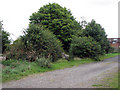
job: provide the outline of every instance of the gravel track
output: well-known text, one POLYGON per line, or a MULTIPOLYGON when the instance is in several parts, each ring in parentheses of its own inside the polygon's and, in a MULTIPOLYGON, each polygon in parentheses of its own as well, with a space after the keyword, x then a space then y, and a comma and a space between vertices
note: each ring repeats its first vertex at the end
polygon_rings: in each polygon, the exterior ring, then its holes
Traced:
POLYGON ((52 71, 40 74, 37 74, 31 75, 22 79, 14 81, 6 82, 8 83, 3 83, 2 86, 4 88, 91 88, 93 84, 99 81, 100 81, 103 76, 103 74, 113 72, 113 73, 118 71, 118 56, 113 58, 107 59, 103 60, 105 61, 91 63, 89 64, 84 64, 77 66, 75 66, 71 68, 67 68, 59 70, 52 71))

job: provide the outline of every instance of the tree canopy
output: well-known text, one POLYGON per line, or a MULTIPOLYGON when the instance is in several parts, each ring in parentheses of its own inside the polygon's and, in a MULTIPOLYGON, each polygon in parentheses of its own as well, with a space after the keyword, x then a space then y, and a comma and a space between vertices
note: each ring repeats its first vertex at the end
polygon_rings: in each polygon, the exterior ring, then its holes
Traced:
MULTIPOLYGON (((45 58, 52 58, 51 62, 52 61, 56 61, 59 58, 61 57, 61 53, 65 51, 70 54, 70 53, 75 56, 80 57, 91 57, 91 58, 95 57, 94 59, 98 60, 99 55, 101 55, 109 52, 111 47, 110 46, 108 39, 107 41, 107 36, 103 27, 94 20, 93 20, 90 22, 89 23, 84 20, 84 18, 82 22, 78 22, 73 16, 70 10, 63 7, 56 3, 50 3, 46 5, 45 5, 42 7, 36 12, 31 15, 29 21, 30 19, 29 27, 25 30, 24 31, 24 35, 19 38, 21 39, 16 40, 11 46, 10 54, 7 55, 13 55, 9 58, 13 57, 17 59, 20 59, 21 57, 28 60, 35 60, 43 55, 44 55, 45 58)), ((1 32, 3 35, 3 40, 2 38, 3 46, 3 51, 5 51, 7 47, 7 43, 8 45, 10 42, 8 38, 9 37, 9 33, 3 30, 1 32)), ((0 29, 2 29, 2 24, 0 24, 0 29)))
POLYGON ((72 36, 74 32, 74 30, 80 29, 81 27, 80 25, 75 19, 72 15, 71 11, 68 9, 62 7, 58 4, 54 3, 50 4, 49 2, 49 4, 44 6, 40 8, 38 12, 33 13, 31 17, 30 15, 30 24, 41 24, 46 28, 47 28, 55 34, 57 38, 61 40, 62 43, 65 50, 68 50, 70 45, 71 39, 72 41, 72 36))

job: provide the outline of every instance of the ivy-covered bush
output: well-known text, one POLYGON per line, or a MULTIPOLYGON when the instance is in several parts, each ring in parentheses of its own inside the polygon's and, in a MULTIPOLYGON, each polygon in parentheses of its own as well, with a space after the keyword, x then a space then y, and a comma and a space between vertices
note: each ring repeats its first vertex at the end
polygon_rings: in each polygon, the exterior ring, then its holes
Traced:
POLYGON ((95 40, 91 37, 79 37, 75 36, 74 35, 73 40, 71 44, 70 49, 69 51, 72 56, 83 58, 85 57, 94 58, 95 60, 99 60, 99 55, 101 51, 101 47, 98 42, 94 41, 95 40))
POLYGON ((50 58, 52 62, 56 61, 57 59, 61 57, 61 52, 62 54, 63 50, 61 46, 62 46, 61 42, 59 41, 53 33, 48 30, 47 30, 42 26, 39 24, 33 24, 35 25, 30 24, 29 28, 25 31, 23 32, 25 33, 23 37, 22 35, 22 41, 24 42, 25 46, 27 46, 26 48, 33 52, 35 52, 35 55, 32 55, 35 57, 32 59, 36 60, 34 59, 38 58, 42 56, 45 56, 45 58, 50 58))

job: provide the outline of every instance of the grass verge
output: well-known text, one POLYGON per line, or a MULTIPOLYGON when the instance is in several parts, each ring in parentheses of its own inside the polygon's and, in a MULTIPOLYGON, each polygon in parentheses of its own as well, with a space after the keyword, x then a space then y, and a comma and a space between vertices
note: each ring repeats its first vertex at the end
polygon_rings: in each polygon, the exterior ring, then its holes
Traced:
MULTIPOLYGON (((79 66, 77 65, 88 63, 94 62, 96 61, 88 58, 84 59, 78 60, 74 60, 68 61, 64 59, 63 61, 63 59, 56 61, 58 62, 52 63, 52 67, 50 68, 45 68, 41 67, 35 62, 29 62, 21 60, 12 60, 2 61, 3 66, 4 65, 2 69, 2 82, 6 82, 12 80, 17 80, 22 78, 31 74, 37 73, 41 73, 54 70, 68 68, 75 66, 79 66)), ((107 54, 105 55, 100 57, 102 61, 103 60, 107 58, 113 57, 118 55, 118 53, 114 53, 112 54, 107 54)))
POLYGON ((120 53, 109 53, 111 54, 106 54, 100 57, 101 60, 104 60, 105 59, 114 57, 120 55, 120 53))

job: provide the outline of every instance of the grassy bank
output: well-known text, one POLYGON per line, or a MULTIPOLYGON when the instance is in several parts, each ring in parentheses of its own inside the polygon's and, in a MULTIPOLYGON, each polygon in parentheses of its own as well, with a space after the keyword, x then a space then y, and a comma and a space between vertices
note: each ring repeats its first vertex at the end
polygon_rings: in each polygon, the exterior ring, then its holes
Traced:
MULTIPOLYGON (((12 80, 17 80, 22 78, 23 77, 30 75, 30 74, 39 73, 50 71, 60 69, 62 69, 74 66, 79 66, 77 65, 88 63, 95 62, 94 60, 87 58, 86 59, 76 60, 69 61, 61 59, 54 63, 53 62, 51 68, 43 68, 39 66, 36 62, 29 62, 21 60, 17 61, 19 60, 12 60, 2 61, 3 66, 4 64, 2 71, 2 82, 6 82, 12 80)), ((116 53, 112 53, 114 54, 107 54, 103 56, 99 57, 102 59, 100 60, 103 60, 107 58, 113 57, 119 55, 116 53)))

